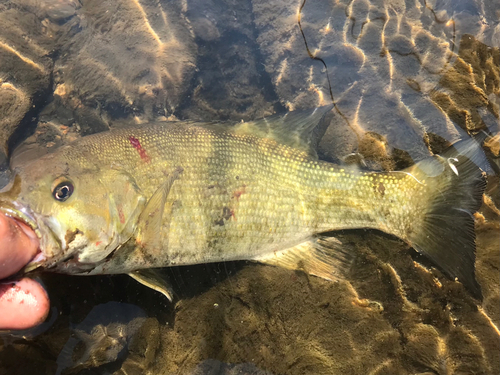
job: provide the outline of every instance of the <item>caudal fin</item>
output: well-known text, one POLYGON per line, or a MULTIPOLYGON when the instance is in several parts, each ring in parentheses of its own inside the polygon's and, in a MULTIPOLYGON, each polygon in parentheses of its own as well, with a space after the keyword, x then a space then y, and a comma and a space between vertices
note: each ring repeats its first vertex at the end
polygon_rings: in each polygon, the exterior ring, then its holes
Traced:
POLYGON ((474 140, 470 139, 453 145, 442 154, 422 161, 411 168, 411 173, 416 177, 424 178, 431 187, 430 203, 423 215, 422 221, 416 225, 413 232, 408 236, 412 245, 416 250, 430 258, 446 275, 461 282, 475 298, 482 299, 481 289, 475 278, 475 235, 473 214, 478 210, 482 202, 482 196, 486 185, 485 174, 481 169, 488 170, 488 163, 480 147, 474 140))

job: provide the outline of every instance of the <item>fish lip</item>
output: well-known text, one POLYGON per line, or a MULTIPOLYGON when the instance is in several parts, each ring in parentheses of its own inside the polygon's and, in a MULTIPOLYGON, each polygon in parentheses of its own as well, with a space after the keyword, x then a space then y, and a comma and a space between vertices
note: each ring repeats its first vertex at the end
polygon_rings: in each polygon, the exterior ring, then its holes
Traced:
MULTIPOLYGON (((1 206, 0 211, 5 215, 30 227, 33 231, 40 243, 42 238, 42 234, 39 226, 36 220, 30 211, 26 207, 22 207, 14 203, 12 206, 1 206)), ((30 261, 22 270, 23 274, 29 272, 39 267, 46 261, 46 256, 39 246, 35 255, 30 261)))
POLYGON ((22 269, 23 273, 27 273, 32 271, 40 267, 45 263, 47 259, 46 257, 40 249, 38 249, 37 253, 36 253, 34 258, 22 269))
POLYGON ((24 207, 11 207, 1 206, 0 211, 5 214, 5 215, 14 219, 20 221, 30 227, 36 235, 39 240, 42 238, 42 234, 40 230, 39 226, 36 220, 30 212, 24 207))
MULTIPOLYGON (((9 217, 30 227, 34 232, 39 241, 39 246, 36 253, 32 259, 20 270, 20 274, 25 274, 41 267, 48 268, 54 268, 58 263, 62 263, 73 257, 76 251, 71 253, 65 253, 64 251, 57 255, 48 255, 43 246, 44 240, 48 236, 52 238, 57 238, 49 224, 44 220, 44 216, 33 213, 30 209, 15 202, 10 202, 6 205, 3 201, 0 207, 0 212, 9 217)), ((60 242, 56 241, 59 247, 63 249, 60 242)))

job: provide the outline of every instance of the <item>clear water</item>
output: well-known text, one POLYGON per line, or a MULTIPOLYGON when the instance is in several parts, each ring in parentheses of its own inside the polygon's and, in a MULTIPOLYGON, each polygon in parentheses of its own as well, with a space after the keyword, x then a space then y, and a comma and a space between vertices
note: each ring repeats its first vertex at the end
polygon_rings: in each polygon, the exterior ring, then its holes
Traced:
MULTIPOLYGON (((319 157, 331 161, 362 161, 369 169, 398 170, 481 130, 496 135, 500 129, 500 1, 494 0, 424 1, 358 0, 350 1, 200 0, 172 1, 118 0, 114 1, 24 0, 0 2, 0 144, 40 145, 50 149, 87 134, 127 125, 172 119, 211 120, 248 120, 296 109, 310 108, 335 102, 336 115, 319 145, 319 157)), ((125 276, 80 277, 46 274, 40 276, 54 305, 46 323, 31 331, 0 334, 0 374, 500 374, 500 252, 500 233, 498 176, 489 176, 484 205, 477 216, 477 276, 485 299, 476 302, 457 284, 451 282, 400 241, 378 232, 356 231, 341 234, 361 254, 347 282, 333 283, 292 271, 242 262, 181 267, 164 270, 180 299, 175 305, 125 276)), ((494 166, 499 167, 499 138, 484 146, 494 166)))

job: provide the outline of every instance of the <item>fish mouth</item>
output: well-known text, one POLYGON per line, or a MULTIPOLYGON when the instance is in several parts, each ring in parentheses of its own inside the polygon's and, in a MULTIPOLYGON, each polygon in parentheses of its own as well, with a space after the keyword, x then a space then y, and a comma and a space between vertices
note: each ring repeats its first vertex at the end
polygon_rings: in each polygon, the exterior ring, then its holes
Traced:
POLYGON ((21 230, 29 237, 38 241, 38 247, 34 256, 16 275, 26 274, 40 268, 48 269, 57 268, 58 265, 67 264, 75 266, 80 264, 73 259, 77 248, 70 252, 65 252, 67 245, 59 240, 55 232, 54 223, 48 218, 42 215, 32 212, 28 207, 19 205, 15 202, 0 202, 0 213, 16 221, 21 230))
MULTIPOLYGON (((34 237, 32 233, 34 233, 40 244, 42 237, 42 233, 38 224, 36 220, 30 212, 24 207, 21 207, 3 206, 3 204, 0 208, 0 212, 16 221, 20 226, 21 230, 28 236, 33 238, 34 237), (29 228, 25 228, 26 225, 29 228)), ((23 272, 26 273, 31 271, 41 266, 46 259, 46 257, 43 253, 39 244, 37 251, 31 261, 23 268, 23 272)))
POLYGON ((22 209, 7 207, 0 207, 0 211, 4 213, 5 215, 23 223, 31 228, 38 238, 41 239, 42 235, 39 227, 36 221, 32 215, 28 213, 26 209, 20 208, 22 209))

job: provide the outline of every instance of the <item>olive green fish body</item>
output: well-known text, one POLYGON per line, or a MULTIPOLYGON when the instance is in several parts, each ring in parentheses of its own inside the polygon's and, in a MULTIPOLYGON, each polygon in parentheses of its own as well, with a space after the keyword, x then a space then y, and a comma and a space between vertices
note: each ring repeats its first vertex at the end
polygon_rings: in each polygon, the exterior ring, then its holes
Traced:
MULTIPOLYGON (((338 229, 369 228, 379 229, 405 238, 418 202, 417 195, 425 197, 425 187, 410 175, 403 173, 365 173, 312 159, 307 154, 267 139, 218 132, 196 126, 165 126, 160 125, 134 129, 127 129, 86 137, 83 143, 74 146, 81 151, 82 164, 93 158, 100 171, 110 167, 127 170, 134 178, 139 188, 148 200, 176 166, 182 166, 183 172, 170 191, 167 204, 171 211, 164 219, 161 235, 163 248, 154 258, 155 264, 148 264, 151 254, 136 253, 138 266, 166 266, 176 264, 189 264, 225 260, 250 259, 269 252, 286 249, 304 241, 314 234, 338 229)), ((125 270, 114 269, 108 271, 121 272, 125 270)))
POLYGON ((485 178, 472 160, 470 146, 463 155, 455 149, 402 171, 385 173, 367 172, 318 160, 303 144, 304 137, 311 132, 311 128, 303 125, 305 117, 300 113, 287 119, 297 130, 297 134, 271 135, 273 121, 257 122, 254 127, 265 135, 199 123, 176 122, 120 129, 88 136, 39 159, 19 166, 11 189, 0 194, 0 206, 4 212, 25 221, 36 229, 41 238, 42 255, 32 263, 60 272, 79 274, 126 273, 147 268, 230 260, 248 259, 295 268, 301 268, 328 279, 343 262, 333 262, 324 254, 332 254, 332 246, 316 236, 322 233, 342 229, 373 228, 398 236, 432 259, 451 277, 457 277, 474 293, 480 293, 474 277, 474 237, 469 230, 473 223, 471 214, 479 207, 485 178))

